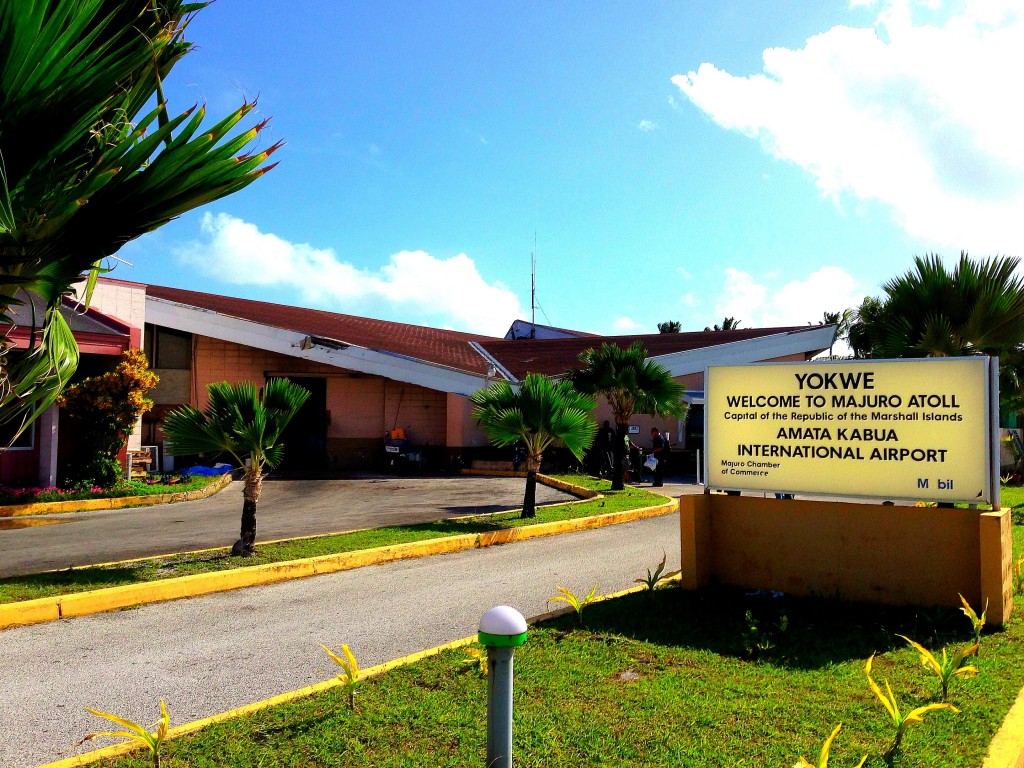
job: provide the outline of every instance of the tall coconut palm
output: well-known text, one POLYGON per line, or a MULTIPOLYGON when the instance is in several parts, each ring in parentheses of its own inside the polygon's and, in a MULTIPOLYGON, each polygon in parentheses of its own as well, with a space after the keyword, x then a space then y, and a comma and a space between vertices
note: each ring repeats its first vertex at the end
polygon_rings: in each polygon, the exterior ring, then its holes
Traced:
POLYGON ((688 406, 682 399, 686 388, 673 380, 668 370, 648 358, 648 353, 642 342, 638 341, 625 349, 605 342, 599 349, 589 349, 580 355, 582 367, 569 370, 568 378, 579 391, 592 395, 603 395, 611 406, 616 425, 617 438, 614 442, 613 490, 623 489, 623 461, 629 422, 634 413, 675 416, 681 418, 685 416, 688 406))
POLYGON ((580 460, 593 441, 597 426, 589 416, 595 405, 594 400, 580 393, 566 380, 555 382, 541 374, 528 374, 516 389, 505 381, 499 381, 473 394, 469 399, 474 405, 473 414, 493 443, 500 447, 524 443, 527 451, 526 461, 527 479, 522 514, 523 518, 535 517, 536 476, 539 471, 544 450, 557 440, 561 441, 576 458, 580 460))
POLYGON ((832 357, 834 345, 837 340, 846 338, 848 331, 854 315, 854 310, 848 309, 839 312, 834 312, 824 311, 822 320, 817 324, 821 326, 831 325, 835 325, 836 327, 829 350, 829 356, 832 357))
POLYGON ((243 507, 240 538, 233 546, 232 555, 250 556, 255 553, 256 511, 264 477, 269 470, 279 465, 284 456, 284 446, 280 440, 284 429, 310 396, 309 391, 285 378, 272 379, 260 390, 251 382, 245 381, 234 384, 224 382, 207 385, 209 400, 204 412, 191 405, 182 407, 166 416, 162 429, 170 441, 172 452, 177 455, 205 454, 213 458, 220 456, 230 457, 237 466, 244 467, 243 507))
POLYGON ((713 327, 709 326, 704 329, 706 332, 711 331, 725 331, 738 329, 739 325, 741 321, 737 320, 733 317, 729 317, 725 317, 720 325, 716 323, 713 327))
POLYGON ((846 333, 846 339, 852 349, 855 358, 862 359, 881 357, 879 353, 881 342, 880 336, 884 325, 885 304, 880 298, 868 296, 864 298, 860 306, 852 311, 846 333))
POLYGON ((266 122, 242 131, 233 130, 255 106, 247 102, 220 121, 203 128, 205 107, 194 107, 177 115, 170 113, 162 86, 174 65, 192 48, 183 36, 191 17, 208 3, 183 0, 0 0, 0 422, 22 429, 55 398, 77 366, 78 352, 72 335, 59 311, 63 296, 87 272, 86 300, 104 260, 126 243, 186 212, 239 190, 271 168, 263 163, 279 143, 257 152, 247 152, 266 122), (10 308, 20 305, 34 309, 40 298, 44 313, 32 318, 33 342, 28 352, 9 352, 10 308))
POLYGON ((657 325, 659 333, 663 334, 670 333, 677 333, 681 332, 681 323, 678 321, 670 321, 660 322, 657 325))

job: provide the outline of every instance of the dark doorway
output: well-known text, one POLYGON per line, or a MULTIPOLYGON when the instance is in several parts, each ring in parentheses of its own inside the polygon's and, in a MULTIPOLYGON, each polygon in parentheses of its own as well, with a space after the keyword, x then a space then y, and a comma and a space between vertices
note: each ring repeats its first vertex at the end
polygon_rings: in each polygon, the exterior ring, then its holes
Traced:
POLYGON ((285 447, 283 461, 279 469, 292 472, 309 471, 323 471, 326 467, 327 395, 326 378, 300 377, 288 376, 291 381, 305 388, 311 393, 309 399, 291 421, 281 437, 285 447))

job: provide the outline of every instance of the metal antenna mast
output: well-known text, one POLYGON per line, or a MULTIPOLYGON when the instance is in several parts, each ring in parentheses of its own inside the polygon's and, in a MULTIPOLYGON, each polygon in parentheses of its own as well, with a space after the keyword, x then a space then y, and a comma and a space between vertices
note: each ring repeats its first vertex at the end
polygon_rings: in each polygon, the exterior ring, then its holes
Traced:
POLYGON ((536 302, 535 298, 536 292, 536 259, 537 237, 535 230, 535 237, 534 248, 531 254, 531 338, 535 337, 536 333, 536 323, 535 318, 536 302))

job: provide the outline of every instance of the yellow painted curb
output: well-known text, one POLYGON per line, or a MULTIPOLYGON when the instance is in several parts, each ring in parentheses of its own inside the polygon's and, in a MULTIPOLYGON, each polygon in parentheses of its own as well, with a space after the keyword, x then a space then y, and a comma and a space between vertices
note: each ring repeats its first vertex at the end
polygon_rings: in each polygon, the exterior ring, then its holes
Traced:
MULTIPOLYGON (((167 735, 168 741, 197 731, 209 725, 239 718, 277 705, 291 702, 338 686, 342 682, 336 677, 329 680, 282 694, 218 714, 170 728, 167 735)), ((368 679, 449 650, 469 645, 477 641, 477 636, 473 635, 368 668, 360 673, 360 679, 368 679)), ((37 768, 75 768, 140 750, 141 746, 133 742, 124 742, 42 765, 37 768)), ((574 609, 569 607, 550 611, 526 620, 532 625, 564 614, 574 609)), ((619 597, 644 590, 644 585, 597 597, 591 604, 619 597)))
POLYGON ((470 476, 516 477, 526 478, 527 474, 525 471, 505 470, 491 470, 479 469, 463 468, 459 470, 459 474, 470 476))
POLYGON ((1024 689, 1022 689, 992 741, 989 747, 988 753, 981 768, 1024 768, 1024 689))
POLYGON ((671 501, 660 505, 621 512, 476 534, 463 534, 403 544, 399 544, 204 574, 200 574, 4 604, 0 604, 0 629, 90 614, 122 608, 208 594, 309 576, 330 573, 399 560, 498 545, 534 538, 613 525, 671 513, 677 509, 677 502, 671 501))
POLYGON ((227 473, 201 489, 172 493, 138 496, 113 497, 70 501, 44 502, 29 504, 0 506, 0 517, 10 517, 103 510, 121 509, 131 507, 141 507, 206 498, 218 492, 231 483, 231 473, 227 473))
POLYGON ((537 478, 538 482, 561 491, 569 493, 583 499, 591 499, 603 497, 603 494, 598 491, 575 485, 571 483, 546 475, 538 473, 537 478))

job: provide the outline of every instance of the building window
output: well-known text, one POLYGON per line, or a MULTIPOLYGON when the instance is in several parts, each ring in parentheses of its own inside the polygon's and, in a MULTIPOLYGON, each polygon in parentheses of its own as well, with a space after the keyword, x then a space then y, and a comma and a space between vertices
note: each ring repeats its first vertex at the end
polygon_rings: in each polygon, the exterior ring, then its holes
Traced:
POLYGON ((147 324, 145 328, 144 346, 151 369, 174 369, 187 370, 191 369, 192 347, 192 334, 172 330, 147 324))
MULTIPOLYGON (((30 450, 34 448, 34 437, 36 429, 34 421, 9 446, 8 450, 30 450)), ((8 446, 15 431, 16 427, 16 423, 13 422, 0 425, 0 446, 8 446)))

